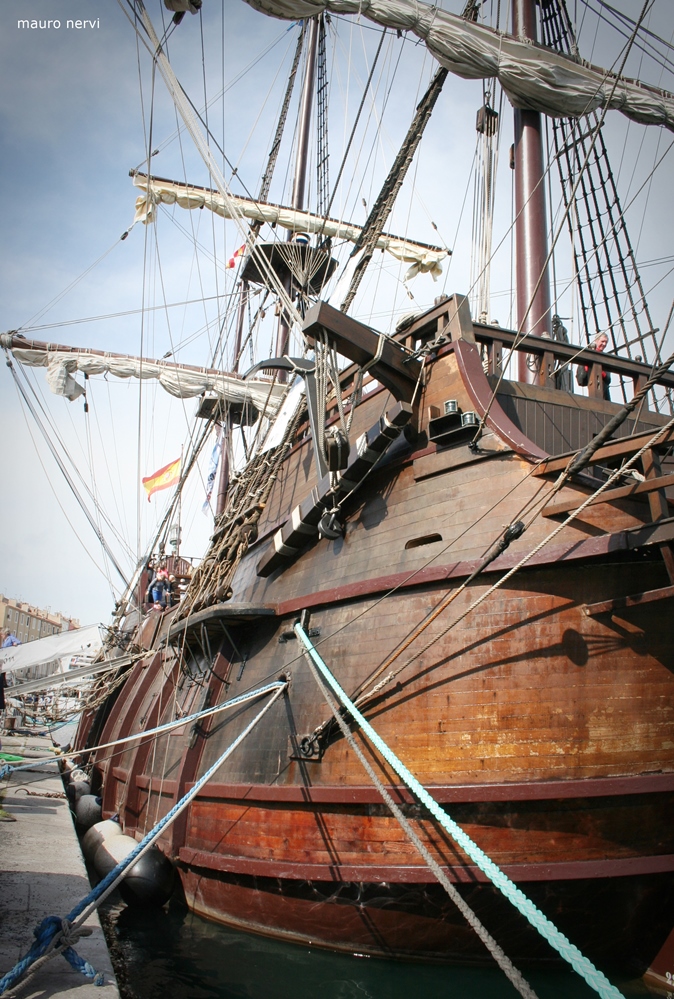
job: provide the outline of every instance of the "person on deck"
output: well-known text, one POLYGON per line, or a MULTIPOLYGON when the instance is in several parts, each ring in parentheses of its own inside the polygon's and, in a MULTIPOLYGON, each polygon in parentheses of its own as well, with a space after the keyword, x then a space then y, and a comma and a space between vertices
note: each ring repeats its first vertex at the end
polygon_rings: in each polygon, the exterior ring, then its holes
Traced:
POLYGON ((23 644, 14 634, 7 631, 0 632, 0 648, 4 649, 23 644))
POLYGON ((168 574, 165 568, 159 568, 156 573, 151 585, 151 595, 153 603, 154 610, 163 610, 167 607, 169 591, 169 581, 168 574))
MULTIPOLYGON (((590 364, 579 365, 576 372, 576 380, 579 386, 584 387, 588 385, 590 374, 590 364)), ((590 345, 590 349, 600 352, 604 352, 608 344, 608 337, 606 333, 601 333, 597 338, 594 343, 590 345)), ((602 387, 604 399, 610 401, 610 392, 609 387, 611 378, 609 373, 602 368, 602 387)))

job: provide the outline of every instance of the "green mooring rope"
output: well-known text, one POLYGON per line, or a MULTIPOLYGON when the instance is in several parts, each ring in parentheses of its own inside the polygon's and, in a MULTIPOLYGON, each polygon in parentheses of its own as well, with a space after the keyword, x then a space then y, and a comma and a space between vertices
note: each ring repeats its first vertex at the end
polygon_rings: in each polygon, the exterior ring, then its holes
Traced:
POLYGON ((545 939, 603 999, 624 999, 623 995, 608 980, 554 925, 534 904, 448 815, 395 755, 359 711, 343 690, 326 665, 301 626, 296 624, 294 630, 331 688, 379 752, 418 799, 486 876, 545 939))

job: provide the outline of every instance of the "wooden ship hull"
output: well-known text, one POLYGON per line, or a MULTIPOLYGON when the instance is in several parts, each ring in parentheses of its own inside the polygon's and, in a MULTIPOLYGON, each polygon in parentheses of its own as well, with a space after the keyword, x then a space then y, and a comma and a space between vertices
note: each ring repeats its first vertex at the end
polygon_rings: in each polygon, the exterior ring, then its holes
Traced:
MULTIPOLYGON (((637 453, 668 421, 646 407, 626 420, 588 467, 553 495, 554 481, 569 459, 557 457, 585 445, 621 407, 601 398, 601 370, 594 364, 589 398, 558 389, 555 384, 497 383, 503 351, 515 334, 472 323, 464 300, 443 300, 397 337, 401 347, 431 344, 421 377, 375 349, 377 336, 345 316, 331 328, 345 354, 362 364, 370 357, 370 391, 353 415, 351 473, 359 481, 343 505, 344 537, 318 539, 315 512, 327 508, 306 423, 299 427, 224 595, 197 574, 183 608, 147 615, 135 640, 149 651, 118 692, 80 727, 79 747, 112 741, 216 704, 281 677, 290 681, 286 693, 159 842, 178 867, 187 906, 209 919, 282 939, 361 954, 440 961, 489 961, 488 953, 434 879, 342 737, 301 652, 292 627, 301 618, 326 663, 349 695, 366 693, 400 666, 400 671, 363 702, 363 712, 386 743, 468 834, 591 959, 643 974, 670 931, 674 876, 673 648, 666 622, 672 606, 674 520, 667 506, 669 427, 639 460, 640 480, 624 475, 470 613, 468 609, 586 499, 616 465, 637 453), (509 523, 530 521, 527 531, 461 590, 509 523), (443 420, 447 401, 487 422, 477 447, 468 447, 475 428, 443 420), (454 601, 415 638, 417 625, 456 590, 454 601), (352 470, 379 446, 382 458, 366 473, 352 470), (382 672, 376 672, 412 636, 413 642, 382 672)), ((167 735, 93 757, 105 818, 118 812, 125 832, 141 839, 252 720, 261 705, 254 701, 167 735)), ((546 963, 557 957, 354 731, 370 760, 443 869, 512 960, 546 963)), ((521 348, 536 352, 539 368, 568 361, 577 348, 529 337, 521 348)), ((640 385, 650 371, 647 365, 612 358, 612 370, 640 385)), ((332 320, 321 305, 315 323, 332 320)), ((346 392, 355 367, 342 376, 346 392)))

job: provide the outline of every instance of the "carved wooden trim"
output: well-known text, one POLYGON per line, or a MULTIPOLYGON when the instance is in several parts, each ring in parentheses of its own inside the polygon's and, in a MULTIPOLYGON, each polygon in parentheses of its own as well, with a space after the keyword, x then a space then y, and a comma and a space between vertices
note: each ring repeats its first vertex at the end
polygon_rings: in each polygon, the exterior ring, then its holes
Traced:
POLYGON ((459 371, 478 416, 482 418, 489 406, 489 414, 485 424, 517 453, 530 460, 541 460, 549 455, 523 434, 507 416, 493 395, 493 391, 484 372, 479 352, 476 345, 458 339, 453 345, 459 371))

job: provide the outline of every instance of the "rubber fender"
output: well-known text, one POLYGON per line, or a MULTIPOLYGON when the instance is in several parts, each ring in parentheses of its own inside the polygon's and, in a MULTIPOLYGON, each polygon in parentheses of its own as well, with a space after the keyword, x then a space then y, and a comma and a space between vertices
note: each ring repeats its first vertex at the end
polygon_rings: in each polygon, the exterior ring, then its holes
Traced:
POLYGON ((98 876, 103 878, 120 862, 126 858, 137 845, 136 840, 129 836, 123 834, 112 837, 107 841, 99 845, 93 857, 93 865, 98 876))
POLYGON ((75 812, 77 824, 81 829, 86 830, 90 829, 93 825, 100 822, 102 818, 102 798, 91 794, 84 794, 76 801, 75 808, 75 812))
POLYGON ((152 907, 164 905, 172 895, 175 881, 175 869, 172 863, 156 846, 152 846, 131 868, 119 886, 119 891, 125 903, 132 907, 152 907))
POLYGON ((101 845, 113 837, 122 835, 122 830, 118 821, 114 819, 108 819, 96 823, 86 832, 82 840, 82 850, 86 859, 92 862, 96 852, 101 845))
POLYGON ((89 782, 84 780, 79 780, 76 782, 72 782, 66 786, 66 795, 68 800, 73 807, 75 806, 77 801, 83 796, 91 794, 91 788, 89 782))

